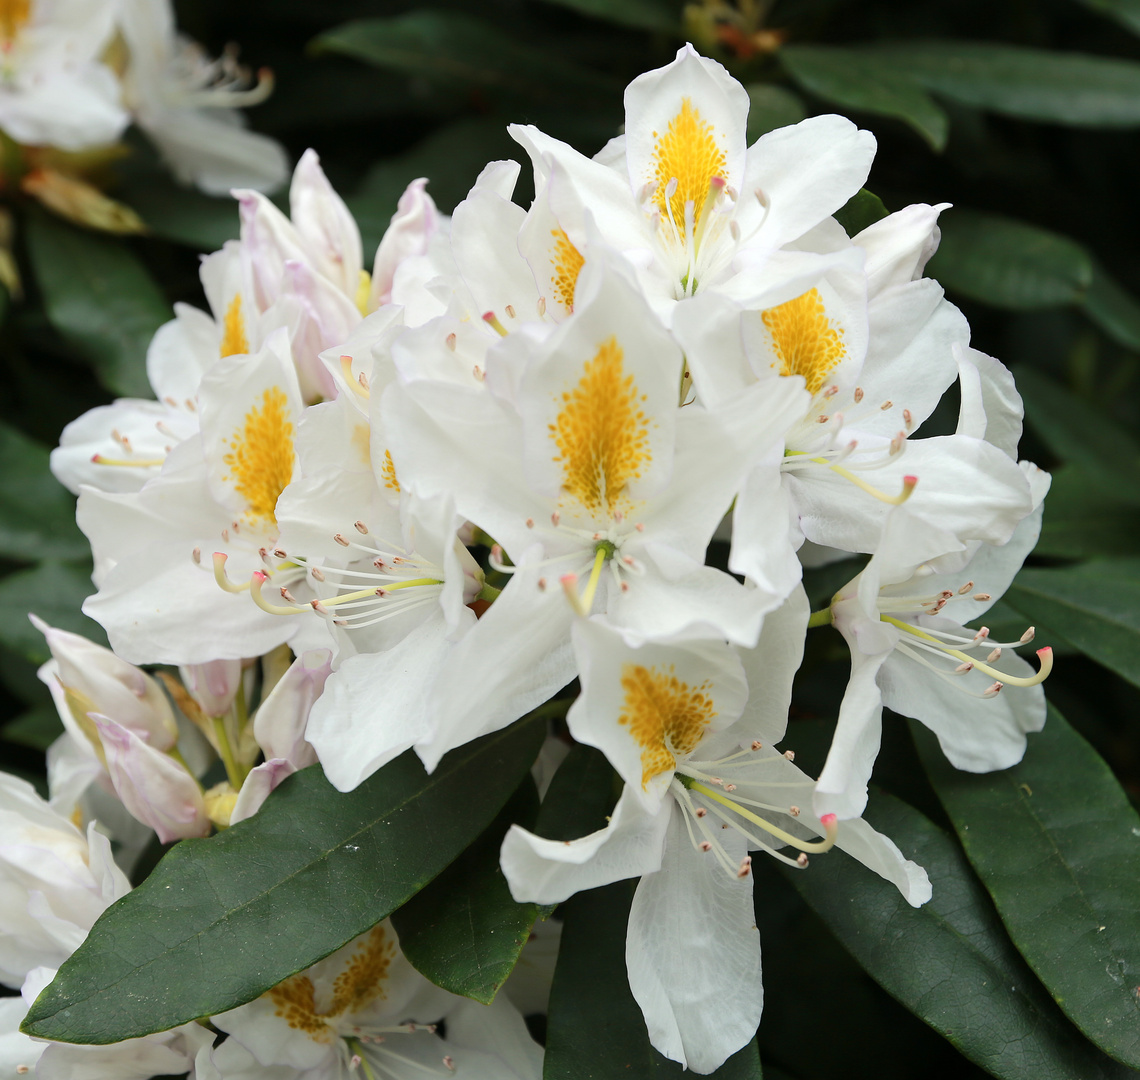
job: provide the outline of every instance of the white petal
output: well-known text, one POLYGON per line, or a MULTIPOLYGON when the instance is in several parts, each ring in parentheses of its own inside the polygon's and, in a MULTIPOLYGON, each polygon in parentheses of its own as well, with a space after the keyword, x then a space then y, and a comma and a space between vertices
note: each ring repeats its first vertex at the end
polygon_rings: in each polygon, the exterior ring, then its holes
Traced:
POLYGON ((836 846, 855 858, 881 877, 895 885, 911 906, 918 907, 931 898, 932 890, 928 876, 921 866, 905 858, 894 843, 889 838, 875 830, 861 818, 840 821, 836 846))

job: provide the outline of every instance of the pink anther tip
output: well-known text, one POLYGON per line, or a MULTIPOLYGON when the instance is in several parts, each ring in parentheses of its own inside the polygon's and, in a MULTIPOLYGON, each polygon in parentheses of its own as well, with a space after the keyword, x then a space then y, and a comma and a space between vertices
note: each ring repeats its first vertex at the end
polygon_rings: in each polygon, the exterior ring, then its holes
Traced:
POLYGON ((254 570, 251 577, 259 583, 263 583, 269 579, 269 576, 261 570, 254 570))
POLYGON ((908 486, 915 486, 918 482, 918 477, 913 475, 905 475, 903 478, 903 482, 908 486))
POLYGON ((1052 646, 1044 646, 1036 651, 1038 656, 1042 656, 1045 654, 1052 654, 1052 646))
POLYGON ((497 320, 494 310, 483 313, 482 318, 485 321, 489 323, 497 320))

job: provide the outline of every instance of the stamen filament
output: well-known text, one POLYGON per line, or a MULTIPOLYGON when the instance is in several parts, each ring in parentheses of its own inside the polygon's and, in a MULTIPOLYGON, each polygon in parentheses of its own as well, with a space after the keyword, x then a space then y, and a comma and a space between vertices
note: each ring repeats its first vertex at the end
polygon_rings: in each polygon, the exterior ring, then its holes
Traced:
POLYGON ((837 819, 835 814, 828 814, 820 819, 826 831, 826 839, 816 842, 807 842, 795 837, 728 798, 699 781, 694 781, 690 788, 736 812, 787 844, 805 852, 825 852, 834 846, 838 833, 837 819))
POLYGON ((286 615, 310 611, 309 606, 289 605, 280 605, 272 604, 263 594, 262 590, 264 583, 270 579, 263 571, 258 570, 253 572, 249 585, 251 596, 258 607, 271 614, 280 615, 286 615))
MULTIPOLYGON (((909 475, 903 477, 903 485, 902 490, 897 496, 890 496, 860 478, 845 467, 838 465, 830 465, 831 470, 882 502, 892 505, 901 505, 910 497, 917 483, 917 477, 909 475)), ((826 459, 812 459, 821 463, 826 464, 826 459)))
POLYGON ((165 458, 130 460, 109 458, 97 453, 91 457, 91 462, 98 465, 132 467, 157 467, 164 464, 165 458))
POLYGON ((342 371, 346 382, 350 389, 359 396, 365 399, 370 399, 370 391, 367 389, 353 376, 352 369, 353 358, 349 355, 341 355, 340 360, 342 371))
POLYGON ((212 557, 215 581, 224 591, 235 594, 239 594, 251 588, 250 583, 239 585, 229 579, 225 569, 225 565, 228 557, 225 553, 215 552, 212 557))

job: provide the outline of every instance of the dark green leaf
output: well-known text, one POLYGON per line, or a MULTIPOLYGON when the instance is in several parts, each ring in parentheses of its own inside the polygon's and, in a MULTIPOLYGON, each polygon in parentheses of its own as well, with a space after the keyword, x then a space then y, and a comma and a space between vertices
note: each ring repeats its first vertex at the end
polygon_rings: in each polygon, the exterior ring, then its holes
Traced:
POLYGON ((155 331, 173 316, 170 306, 148 272, 123 241, 68 226, 39 213, 26 215, 26 240, 36 278, 50 323, 93 367, 101 384, 119 395, 152 398, 145 368, 146 350, 155 331))
POLYGON ((861 189, 833 215, 851 238, 889 214, 881 199, 866 189, 861 189))
POLYGON ((585 95, 601 101, 620 93, 620 85, 608 77, 579 67, 509 37, 501 28, 472 16, 454 11, 417 10, 391 18, 362 19, 342 25, 319 36, 312 44, 314 51, 342 53, 381 67, 463 90, 480 88, 542 101, 585 95))
POLYGON ((103 645, 108 644, 102 627, 81 613, 82 602, 95 591, 90 579, 90 567, 71 563, 45 561, 34 568, 14 573, 0 580, 0 643, 33 661, 41 664, 51 656, 42 635, 27 618, 29 612, 34 612, 50 625, 74 632, 103 645))
POLYGON ((236 1007, 325 956, 387 916, 442 871, 494 817, 536 757, 545 727, 531 718, 451 752, 429 777, 410 750, 347 794, 336 792, 316 765, 285 780, 256 815, 208 840, 186 840, 175 846, 143 884, 105 912, 82 945, 31 1007, 23 1027, 30 1034, 72 1042, 108 1043, 168 1029, 188 1021, 236 1007))
POLYGON ((777 128, 795 124, 803 120, 807 114, 802 100, 795 94, 779 86, 759 83, 746 86, 750 102, 746 133, 747 142, 751 144, 762 135, 777 128))
POLYGON ((1102 13, 1118 22, 1134 32, 1140 35, 1140 0, 1078 0, 1086 6, 1102 13))
POLYGON ((1005 771, 976 776, 956 770, 946 760, 933 736, 912 721, 917 746, 929 777, 951 819, 973 867, 991 895, 1014 943, 1068 1017, 1105 1052, 1140 1069, 1140 1026, 1136 991, 1140 966, 1140 819, 1107 765, 1052 707, 1044 731, 1031 736, 1024 761, 1005 771))
MULTIPOLYGON (((1037 371, 1023 366, 1018 372, 1018 388, 1024 400, 1027 421, 1063 462, 1080 467, 1093 487, 1114 500, 1140 504, 1140 446, 1130 432, 1115 424, 1100 408, 1096 408, 1037 371)), ((1049 514, 1047 497, 1045 515, 1049 514)))
POLYGON ((1140 125, 1140 63, 1091 55, 981 42, 930 40, 874 48, 866 51, 897 72, 909 74, 926 88, 958 102, 1020 118, 1080 126, 1112 127, 1140 125))
POLYGON ((1055 471, 1046 501, 1041 535, 1035 549, 1038 555, 1075 559, 1135 554, 1140 550, 1140 505, 1112 498, 1085 469, 1071 464, 1055 471))
POLYGON ((538 835, 555 840, 573 840, 604 828, 618 796, 615 786, 616 773, 601 750, 581 744, 575 744, 556 771, 540 807, 535 830, 538 835))
POLYGON ((1005 600, 1033 622, 1039 621, 1060 632, 1069 643, 1134 684, 1140 685, 1140 558, 1093 561, 1066 568, 1026 568, 1021 571, 1005 595, 1005 600))
POLYGON ((48 450, 8 425, 0 423, 0 550, 6 558, 36 560, 47 558, 85 558, 89 552, 89 545, 75 523, 75 499, 50 473, 48 450))
POLYGON ((1092 281, 1084 297, 1084 311, 1112 339, 1129 349, 1140 350, 1140 302, 1118 284, 1099 263, 1094 262, 1094 271, 1092 281))
POLYGON ((670 0, 621 0, 620 4, 609 0, 545 0, 545 2, 572 9, 584 15, 627 26, 652 31, 659 31, 679 35, 681 28, 681 17, 680 5, 670 0))
POLYGON ((116 196, 137 211, 153 234, 205 253, 220 249, 227 240, 238 238, 239 233, 238 205, 232 197, 212 197, 179 185, 167 176, 160 175, 122 187, 116 191, 116 196))
MULTIPOLYGON (((650 1044, 642 1015, 629 989, 625 960, 626 927, 634 890, 634 882, 622 882, 576 895, 563 906, 563 932, 550 1000, 543 1080, 645 1080, 686 1074, 680 1065, 663 1057, 650 1044)), ((760 1080, 761 1074, 757 1047, 753 1041, 734 1055, 711 1075, 717 1080, 760 1080)))
POLYGON ((538 796, 529 775, 495 820, 463 854, 435 879, 391 916, 403 951, 412 964, 431 981, 449 991, 489 1004, 515 965, 539 912, 539 905, 515 903, 499 866, 499 853, 506 830, 515 822, 532 829, 538 810, 538 796))
POLYGON ((1093 263, 1087 252, 1072 240, 1041 228, 998 215, 956 209, 943 215, 940 221, 942 236, 939 250, 929 264, 927 274, 940 280, 947 288, 979 301, 1010 310, 1032 310, 1080 302, 1093 280, 1093 263))
POLYGON ((31 710, 19 716, 3 727, 1 735, 5 741, 24 745, 39 750, 46 750, 64 730, 61 720, 55 707, 49 704, 31 710))
POLYGON ((845 107, 900 119, 911 127, 935 149, 940 151, 945 147, 949 126, 948 116, 912 77, 883 63, 882 59, 866 50, 814 45, 792 45, 780 50, 780 57, 788 71, 802 88, 825 100, 845 107))
POLYGON ((905 1006, 954 1044, 963 1054, 1003 1080, 1095 1080, 1126 1075, 1126 1071, 1079 1038, 1009 942, 985 892, 977 882, 959 848, 936 825, 902 801, 876 791, 867 819, 899 845, 904 854, 926 868, 933 887, 933 898, 919 909, 910 907, 894 887, 839 851, 813 859, 807 871, 786 871, 790 879, 818 915, 873 978, 905 1006))

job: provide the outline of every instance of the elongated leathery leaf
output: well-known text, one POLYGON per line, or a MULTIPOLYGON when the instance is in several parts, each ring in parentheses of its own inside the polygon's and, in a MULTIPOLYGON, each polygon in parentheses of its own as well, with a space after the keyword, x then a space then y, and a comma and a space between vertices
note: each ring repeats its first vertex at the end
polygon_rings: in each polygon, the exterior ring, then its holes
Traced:
POLYGON ((68 1042, 107 1043, 159 1031, 242 1004, 331 952, 395 910, 445 868, 489 824, 536 757, 545 730, 532 718, 452 751, 429 777, 411 751, 401 756, 346 795, 335 791, 316 765, 287 779, 255 816, 208 840, 187 840, 175 846, 143 884, 103 914, 88 937, 30 1009, 23 1026, 26 1033, 68 1042))
POLYGON ((1017 609, 1030 621, 1058 629, 1069 643, 1136 685, 1140 685, 1140 558, 1091 561, 1077 566, 1061 568, 1025 568, 1020 572, 1004 598, 1006 604, 1017 609))
POLYGON ((932 735, 915 726, 915 739, 929 778, 951 819, 973 867, 989 891, 1016 946, 1070 1019, 1109 1055, 1140 1069, 1140 871, 1140 819, 1100 755, 1052 707, 1044 731, 1031 737, 1024 761, 1009 770, 981 775, 965 774, 948 765, 932 735))
POLYGON ((840 852, 814 858, 806 871, 786 871, 799 891, 851 954, 890 994, 954 1044, 966 1056, 1002 1080, 1105 1080, 1134 1075, 1080 1038, 1017 953, 958 846, 922 814, 887 794, 875 791, 867 817, 875 827, 893 839, 906 856, 927 868, 934 895, 922 908, 912 909, 892 886, 840 852))
POLYGON ((515 903, 499 866, 499 853, 505 833, 513 822, 532 828, 538 809, 538 796, 533 782, 529 776, 484 833, 447 869, 391 916, 404 953, 421 973, 446 990, 489 1004, 515 965, 539 911, 539 905, 515 903))
MULTIPOLYGON (((650 1045, 642 1014, 629 989, 625 960, 626 929, 635 883, 622 882, 576 895, 565 904, 563 933, 550 1000, 543 1080, 648 1080, 687 1075, 679 1064, 666 1059, 650 1045)), ((710 1075, 717 1080, 760 1080, 762 1072, 754 1040, 710 1075)))

